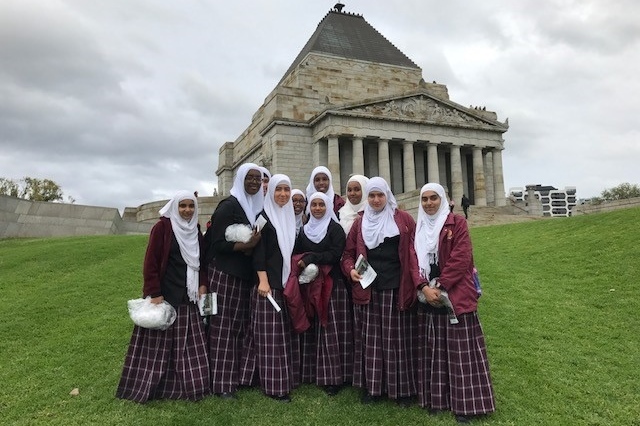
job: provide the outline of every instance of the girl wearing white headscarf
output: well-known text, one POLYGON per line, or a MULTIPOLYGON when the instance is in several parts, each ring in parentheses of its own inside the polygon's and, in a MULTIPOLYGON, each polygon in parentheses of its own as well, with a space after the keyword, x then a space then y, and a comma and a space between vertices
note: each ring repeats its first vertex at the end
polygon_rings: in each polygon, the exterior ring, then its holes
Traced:
POLYGON ((416 301, 416 289, 424 280, 420 277, 413 242, 415 222, 409 214, 398 209, 396 201, 386 181, 380 177, 372 177, 365 188, 366 205, 362 216, 356 218, 348 236, 342 259, 342 272, 352 280, 352 294, 354 306, 354 362, 353 385, 363 389, 362 403, 371 403, 385 395, 403 405, 408 404, 417 393, 415 350, 417 345, 415 315, 410 309, 416 301), (356 270, 355 264, 360 254, 378 274, 375 279, 365 290, 360 282, 361 276, 356 270))
POLYGON ((349 178, 346 187, 347 199, 345 204, 339 211, 340 223, 346 234, 348 234, 355 219, 359 213, 363 211, 367 203, 367 201, 364 196, 364 191, 369 180, 366 176, 360 175, 354 175, 349 178))
POLYGON ((251 253, 260 239, 260 233, 254 230, 248 242, 227 240, 226 231, 229 227, 242 225, 253 228, 257 215, 263 210, 264 200, 262 189, 263 172, 257 164, 245 163, 238 168, 229 196, 219 203, 211 218, 211 224, 205 236, 206 251, 203 262, 207 267, 207 273, 210 290, 217 293, 218 313, 209 317, 208 333, 212 391, 223 398, 233 398, 240 382, 240 363, 242 355, 242 345, 249 322, 251 289, 255 282, 256 274, 253 268, 251 253))
POLYGON ((252 339, 245 349, 245 358, 242 365, 248 370, 243 372, 243 377, 252 377, 256 372, 263 392, 268 396, 279 401, 290 402, 289 392, 299 384, 299 355, 296 338, 293 334, 286 304, 283 293, 291 268, 291 258, 296 236, 294 212, 291 197, 291 181, 286 175, 276 174, 270 178, 262 216, 266 221, 261 231, 262 236, 253 253, 253 264, 258 276, 258 284, 252 291, 252 314, 251 325, 252 339), (267 296, 274 300, 282 311, 277 311, 267 296))
POLYGON ((299 189, 293 189, 291 192, 291 196, 294 209, 295 218, 296 222, 296 235, 298 235, 303 226, 307 222, 307 217, 305 213, 306 207, 306 195, 299 189))
MULTIPOLYGON (((345 244, 345 235, 341 226, 337 223, 331 210, 327 193, 315 192, 309 199, 311 217, 296 240, 294 251, 300 258, 297 265, 302 269, 309 265, 314 264, 329 274, 320 284, 321 290, 314 293, 321 295, 311 328, 300 335, 302 358, 302 381, 319 385, 331 396, 336 395, 345 383, 351 382, 353 365, 353 315, 349 293, 340 270, 340 260, 345 244)), ((313 299, 311 291, 303 292, 303 298, 313 299)), ((313 284, 302 284, 307 287, 313 284)))
MULTIPOLYGON (((337 194, 335 194, 332 184, 332 175, 328 168, 324 166, 319 166, 314 168, 310 176, 310 179, 306 189, 307 198, 316 192, 322 192, 327 195, 331 203, 331 207, 329 210, 334 212, 339 219, 338 211, 345 203, 344 199, 337 194)), ((309 213, 309 205, 307 205, 307 213, 309 213)))
POLYGON ((199 400, 210 392, 206 342, 203 324, 197 305, 199 295, 207 292, 206 275, 201 269, 199 261, 202 239, 198 224, 197 199, 192 191, 180 191, 160 211, 161 218, 152 228, 145 256, 143 270, 144 281, 143 296, 151 298, 151 303, 170 303, 176 310, 177 316, 175 322, 166 330, 153 330, 135 326, 125 360, 123 371, 116 394, 120 398, 141 402, 161 398, 199 400))
POLYGON ((418 209, 418 221, 415 238, 415 247, 422 276, 426 279, 438 281, 435 289, 423 284, 419 287, 428 302, 418 310, 419 338, 418 376, 419 380, 419 405, 433 411, 451 410, 459 423, 467 423, 475 416, 488 414, 495 410, 495 402, 488 362, 484 337, 477 312, 478 295, 473 279, 474 270, 472 248, 466 220, 461 216, 450 212, 449 205, 444 188, 437 183, 428 183, 422 187, 418 209), (441 289, 447 291, 458 320, 457 324, 450 323, 446 309, 440 307, 438 300, 441 289))

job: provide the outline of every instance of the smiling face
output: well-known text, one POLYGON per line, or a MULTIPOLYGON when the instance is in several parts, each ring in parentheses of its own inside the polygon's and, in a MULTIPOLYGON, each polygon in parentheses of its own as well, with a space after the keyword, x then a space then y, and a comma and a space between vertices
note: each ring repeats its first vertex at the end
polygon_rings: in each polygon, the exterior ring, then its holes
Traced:
POLYGON ((305 199, 302 195, 298 194, 296 194, 292 197, 292 201, 295 215, 298 215, 304 211, 305 205, 305 199))
POLYGON ((274 201, 279 207, 283 207, 288 202, 291 197, 291 190, 288 184, 282 183, 276 186, 274 193, 274 201))
POLYGON ((360 203, 362 199, 362 188, 359 182, 356 181, 352 181, 347 183, 347 198, 351 204, 356 205, 360 203))
POLYGON ((325 193, 328 191, 329 187, 329 177, 324 173, 317 173, 314 177, 314 181, 313 181, 316 191, 325 193))
POLYGON ((194 200, 190 199, 184 199, 179 202, 178 207, 178 212, 181 218, 189 222, 193 217, 195 210, 195 204, 194 200))
POLYGON ((255 169, 250 169, 247 173, 244 180, 244 188, 246 193, 250 195, 255 195, 261 189, 262 185, 261 186, 262 178, 262 174, 259 170, 255 169))
POLYGON ((311 200, 310 209, 311 215, 316 219, 321 219, 325 214, 327 209, 324 200, 318 198, 311 200))
POLYGON ((373 210, 377 212, 383 209, 387 203, 387 199, 386 194, 380 191, 374 191, 369 191, 368 197, 368 201, 369 205, 373 210))
POLYGON ((438 211, 440 207, 442 201, 440 197, 437 193, 433 191, 427 190, 421 194, 421 205, 423 209, 427 215, 435 215, 438 211))
POLYGON ((265 196, 268 190, 268 185, 270 178, 266 175, 264 175, 265 176, 262 179, 263 193, 265 196))

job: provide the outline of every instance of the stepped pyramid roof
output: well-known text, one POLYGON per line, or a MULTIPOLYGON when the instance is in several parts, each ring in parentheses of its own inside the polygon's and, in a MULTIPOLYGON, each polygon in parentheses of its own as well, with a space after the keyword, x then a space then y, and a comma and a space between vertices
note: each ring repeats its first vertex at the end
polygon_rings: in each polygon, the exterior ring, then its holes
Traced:
POLYGON ((420 69, 416 64, 366 21, 362 15, 332 10, 327 13, 303 48, 285 73, 281 81, 292 72, 307 55, 312 52, 337 56, 343 58, 400 66, 416 69, 420 69))

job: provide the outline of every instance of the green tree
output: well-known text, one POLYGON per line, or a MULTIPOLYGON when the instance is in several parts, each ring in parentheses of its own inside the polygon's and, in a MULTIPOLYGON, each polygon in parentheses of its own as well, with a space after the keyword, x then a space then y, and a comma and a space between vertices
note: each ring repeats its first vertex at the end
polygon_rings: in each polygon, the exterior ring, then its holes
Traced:
POLYGON ((600 197, 604 201, 611 201, 631 198, 640 197, 640 188, 637 184, 624 183, 612 188, 603 190, 600 197))
POLYGON ((17 182, 11 179, 0 177, 0 194, 8 195, 35 201, 63 201, 63 193, 61 187, 55 182, 49 179, 43 179, 26 177, 17 182))
POLYGON ((2 177, 0 177, 0 194, 7 195, 15 197, 19 197, 20 192, 20 188, 18 184, 13 180, 2 177))

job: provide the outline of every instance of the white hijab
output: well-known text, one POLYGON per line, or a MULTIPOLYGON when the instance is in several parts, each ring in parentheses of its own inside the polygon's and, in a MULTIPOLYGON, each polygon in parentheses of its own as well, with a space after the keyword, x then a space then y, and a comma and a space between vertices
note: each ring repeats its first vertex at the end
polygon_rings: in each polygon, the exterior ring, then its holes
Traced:
MULTIPOLYGON (((302 228, 304 224, 303 222, 305 210, 303 209, 300 214, 295 215, 296 227, 296 235, 299 233, 302 228)), ((305 200, 306 202, 306 197, 302 190, 298 189, 293 189, 291 192, 291 199, 293 200, 294 195, 301 195, 305 200)))
POLYGON ((276 231, 278 245, 283 259, 282 278, 282 285, 285 286, 288 279, 291 268, 291 258, 296 237, 295 216, 291 199, 281 208, 276 202, 274 198, 276 186, 284 183, 291 187, 291 183, 289 177, 283 174, 276 174, 271 177, 268 185, 268 189, 264 204, 264 208, 265 212, 276 231))
POLYGON ((380 245, 386 238, 399 235, 399 230, 394 218, 395 211, 397 207, 397 202, 386 181, 381 177, 372 177, 366 186, 364 197, 368 197, 369 193, 373 191, 378 191, 386 194, 387 203, 380 211, 376 211, 367 203, 365 207, 362 222, 362 233, 365 244, 369 249, 373 249, 380 245))
POLYGON ((438 259, 439 236, 445 222, 450 212, 449 205, 444 188, 440 184, 434 183, 427 183, 422 188, 420 192, 420 199, 426 191, 433 191, 439 195, 441 202, 438 211, 433 215, 428 215, 424 210, 420 202, 418 208, 417 223, 414 243, 421 275, 427 280, 430 272, 430 265, 437 263, 438 259))
POLYGON ((187 191, 179 191, 158 213, 163 217, 169 218, 171 223, 172 229, 178 243, 181 255, 187 265, 186 284, 188 297, 191 302, 197 303, 199 298, 199 290, 200 250, 198 235, 198 202, 193 192, 187 191), (179 215, 179 202, 189 199, 194 201, 195 207, 194 215, 188 222, 179 215))
POLYGON ((310 176, 310 179, 306 189, 307 201, 307 206, 306 210, 308 214, 310 211, 310 202, 309 197, 314 193, 318 191, 315 187, 314 182, 315 176, 320 173, 326 174, 329 180, 328 188, 326 194, 329 199, 329 203, 327 206, 328 209, 332 211, 334 210, 333 205, 335 194, 333 188, 332 179, 332 175, 328 168, 324 166, 319 166, 314 168, 310 176))
POLYGON ((329 224, 332 219, 336 219, 332 210, 329 210, 328 198, 326 194, 321 192, 316 192, 309 198, 309 205, 314 200, 320 199, 324 202, 327 209, 322 218, 316 219, 311 213, 308 223, 304 225, 303 230, 304 233, 310 241, 317 244, 321 242, 326 236, 329 224))
MULTIPOLYGON (((361 175, 353 175, 348 179, 346 189, 350 182, 358 182, 360 185, 362 194, 362 198, 358 204, 352 204, 347 197, 345 205, 339 209, 340 223, 346 234, 348 234, 354 221, 357 217, 359 212, 364 210, 367 200, 365 196, 365 188, 370 179, 365 176, 361 175)), ((344 190, 347 195, 349 190, 344 190)))
POLYGON ((245 180, 246 176, 250 170, 256 170, 263 174, 262 168, 254 163, 244 163, 237 170, 233 185, 229 193, 236 198, 240 204, 251 226, 253 226, 257 215, 262 211, 264 202, 264 196, 262 188, 262 182, 260 182, 260 188, 256 194, 250 196, 245 190, 245 180))

